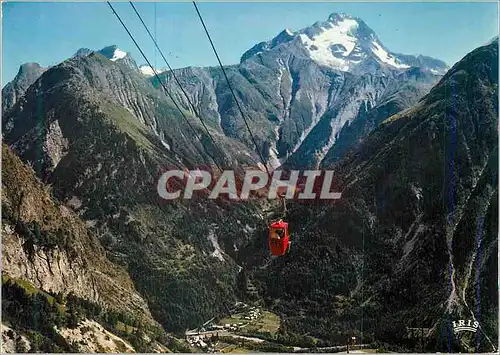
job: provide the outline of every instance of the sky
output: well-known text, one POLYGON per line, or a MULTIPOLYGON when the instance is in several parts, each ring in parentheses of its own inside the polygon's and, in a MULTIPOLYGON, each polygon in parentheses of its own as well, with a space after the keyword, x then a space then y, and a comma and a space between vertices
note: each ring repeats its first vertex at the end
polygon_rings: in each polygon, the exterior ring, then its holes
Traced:
MULTIPOLYGON (((332 12, 343 12, 362 19, 378 36, 381 41, 390 51, 407 54, 423 54, 443 60, 451 66, 472 50, 488 42, 498 34, 498 6, 496 2, 484 3, 428 3, 388 2, 384 3, 296 2, 199 2, 198 6, 224 65, 238 63, 243 53, 257 43, 271 39, 284 29, 299 30, 319 21, 325 21, 332 12)), ((106 2, 78 3, 49 3, 3 2, 2 7, 2 87, 16 75, 20 65, 26 62, 37 62, 43 66, 55 65, 71 56, 80 48, 98 49, 114 44, 124 51, 129 52, 139 65, 146 63, 106 2)), ((192 2, 169 2, 157 3, 134 3, 153 34, 172 68, 218 65, 192 2)), ((166 66, 128 2, 112 4, 154 66, 161 68, 166 66)))

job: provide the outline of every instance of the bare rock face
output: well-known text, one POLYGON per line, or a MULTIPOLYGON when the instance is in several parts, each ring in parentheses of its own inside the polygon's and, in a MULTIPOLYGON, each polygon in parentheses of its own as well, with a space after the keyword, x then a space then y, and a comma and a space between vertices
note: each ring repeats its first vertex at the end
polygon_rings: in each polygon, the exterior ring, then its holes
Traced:
POLYGON ((2 272, 12 278, 27 280, 40 290, 65 294, 72 292, 78 296, 103 305, 108 308, 135 315, 149 323, 154 323, 146 303, 136 291, 126 272, 106 259, 104 250, 93 235, 75 213, 63 206, 59 206, 52 200, 48 188, 35 178, 33 171, 23 163, 4 145, 2 157, 2 201, 3 221, 2 238, 3 244, 2 251, 3 255, 2 272))
POLYGON ((56 330, 67 342, 75 344, 79 352, 90 353, 136 353, 135 349, 126 341, 106 330, 103 326, 96 322, 91 320, 85 319, 74 329, 64 328, 56 330))
POLYGON ((40 76, 44 72, 49 68, 42 68, 38 63, 26 63, 20 66, 18 73, 14 79, 5 86, 2 90, 2 112, 5 112, 9 109, 23 96, 25 92, 40 76))
POLYGON ((6 325, 2 323, 1 326, 1 337, 0 353, 27 353, 31 348, 30 343, 26 337, 20 334, 6 325))
POLYGON ((36 246, 31 255, 23 250, 24 238, 20 237, 13 229, 12 225, 4 224, 3 245, 3 271, 11 277, 14 278, 24 279, 30 282, 38 288, 53 292, 62 292, 64 293, 72 291, 80 295, 84 295, 89 299, 96 302, 98 301, 99 295, 93 287, 93 281, 90 272, 84 269, 82 259, 78 257, 72 259, 66 252, 57 249, 53 250, 46 250, 36 246))
POLYGON ((52 168, 55 168, 67 152, 68 146, 68 140, 64 137, 58 121, 54 121, 49 124, 48 131, 43 149, 47 156, 49 157, 52 164, 52 168))
POLYGON ((39 154, 39 161, 42 161, 47 171, 52 171, 59 163, 63 157, 67 154, 69 145, 68 139, 64 137, 62 130, 57 120, 52 120, 48 125, 47 130, 44 129, 42 135, 39 129, 34 130, 11 145, 13 148, 20 151, 24 151, 38 148, 39 154))

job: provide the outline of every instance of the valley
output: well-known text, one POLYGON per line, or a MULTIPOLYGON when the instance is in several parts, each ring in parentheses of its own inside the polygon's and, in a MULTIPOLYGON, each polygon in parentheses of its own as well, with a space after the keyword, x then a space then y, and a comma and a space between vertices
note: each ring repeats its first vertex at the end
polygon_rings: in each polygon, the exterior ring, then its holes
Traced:
POLYGON ((152 69, 115 44, 96 50, 75 47, 76 54, 48 67, 35 63, 21 63, 16 77, 2 89, 2 344, 2 352, 185 352, 230 353, 263 352, 495 352, 498 346, 498 38, 475 49, 451 67, 436 57, 393 53, 362 19, 343 13, 331 13, 326 19, 296 31, 287 29, 243 52, 239 63, 218 67, 191 67, 161 71, 156 78, 152 69), (266 177, 267 172, 317 170, 331 172, 340 198, 308 201, 269 199, 266 186, 251 193, 249 198, 231 197, 231 191, 209 198, 210 188, 188 174, 201 168, 211 177, 232 176, 237 182, 256 183, 243 177, 252 170, 266 177), (292 246, 284 256, 272 256, 269 249, 268 224, 283 217, 287 222, 292 246), (479 325, 477 334, 453 333, 453 321, 472 317, 479 325), (181 190, 186 183, 197 192, 190 198, 164 198, 167 191, 181 190), (185 175, 164 182, 165 172, 174 170, 185 175), (228 80, 238 99, 232 97, 228 80))
MULTIPOLYGON (((309 347, 298 346, 299 342, 305 345, 304 340, 295 339, 296 345, 293 340, 280 336, 280 320, 278 316, 270 312, 238 302, 231 311, 231 316, 221 319, 217 322, 213 319, 206 322, 200 328, 187 331, 186 338, 189 344, 198 350, 211 353, 284 351, 289 352, 341 352, 347 350, 347 345, 320 347, 316 345, 317 339, 309 338, 309 347)), ((370 344, 362 344, 358 345, 350 343, 350 352, 366 353, 375 352, 375 349, 369 349, 370 344)))

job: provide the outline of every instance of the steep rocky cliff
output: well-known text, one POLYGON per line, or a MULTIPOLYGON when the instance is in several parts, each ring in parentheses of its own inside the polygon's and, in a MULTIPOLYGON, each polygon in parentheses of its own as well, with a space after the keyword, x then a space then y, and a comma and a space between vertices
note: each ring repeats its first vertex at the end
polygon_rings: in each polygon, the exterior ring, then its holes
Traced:
POLYGON ((48 68, 43 68, 37 63, 26 63, 21 65, 17 74, 15 78, 5 86, 2 90, 2 113, 7 111, 9 109, 23 96, 25 92, 38 78, 48 68))
POLYGON ((36 177, 32 169, 26 166, 3 144, 2 155, 2 243, 2 272, 12 278, 25 279, 41 290, 67 294, 71 292, 81 297, 104 305, 109 308, 128 313, 146 322, 157 324, 152 318, 146 302, 136 291, 126 271, 107 260, 104 250, 96 237, 72 210, 53 200, 49 187, 42 184, 36 177))
POLYGON ((55 200, 51 188, 39 180, 30 166, 26 166, 7 146, 3 144, 2 155, 2 337, 5 341, 2 351, 11 352, 40 351, 96 351, 96 347, 107 352, 128 350, 134 351, 161 351, 170 341, 158 322, 154 319, 144 298, 139 294, 125 269, 109 261, 95 233, 70 209, 55 200), (127 327, 141 328, 139 337, 120 330, 120 325, 127 327), (95 339, 86 341, 78 338, 78 332, 85 333, 91 328, 95 339), (133 347, 128 343, 133 335, 133 347))

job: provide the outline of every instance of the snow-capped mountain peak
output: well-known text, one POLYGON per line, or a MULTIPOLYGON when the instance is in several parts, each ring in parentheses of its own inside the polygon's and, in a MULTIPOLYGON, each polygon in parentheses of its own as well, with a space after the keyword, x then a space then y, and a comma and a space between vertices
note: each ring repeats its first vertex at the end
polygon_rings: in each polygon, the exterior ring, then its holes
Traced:
POLYGON ((126 52, 119 49, 116 45, 112 45, 104 48, 99 51, 104 56, 112 61, 117 61, 117 60, 125 58, 128 54, 126 52))
POLYGON ((343 71, 358 71, 365 67, 384 67, 395 70, 404 70, 414 66, 426 66, 440 74, 444 73, 448 68, 444 62, 427 57, 402 55, 391 52, 380 41, 373 30, 366 25, 362 20, 343 13, 331 13, 326 21, 320 21, 307 28, 294 32, 287 28, 270 41, 259 43, 242 56, 242 61, 246 60, 261 53, 271 51, 276 47, 284 46, 295 55, 308 57, 320 65, 343 71))
MULTIPOLYGON (((153 69, 147 64, 145 64, 140 66, 139 65, 139 69, 143 75, 148 76, 153 76, 155 75, 153 69)), ((159 74, 167 70, 165 69, 161 69, 155 68, 156 73, 159 74)))
POLYGON ((110 58, 111 61, 115 61, 119 59, 123 59, 127 54, 127 53, 117 48, 114 52, 112 58, 110 58))
POLYGON ((139 69, 143 75, 148 76, 154 76, 154 72, 150 66, 148 65, 142 65, 138 67, 140 68, 139 69))
POLYGON ((103 56, 109 60, 119 64, 124 65, 135 71, 139 70, 135 61, 130 54, 120 49, 115 45, 111 45, 103 48, 97 51, 92 50, 87 48, 80 48, 72 57, 86 57, 94 53, 98 53, 103 56))
POLYGON ((330 21, 323 24, 318 23, 314 26, 302 31, 299 35, 299 38, 311 58, 322 65, 337 67, 343 70, 348 70, 349 64, 345 58, 349 56, 355 48, 358 42, 355 32, 359 25, 356 20, 349 18, 334 17, 330 16, 330 21))
POLYGON ((337 68, 344 71, 348 71, 361 62, 366 59, 374 59, 384 65, 398 69, 405 69, 411 66, 402 62, 388 51, 380 42, 374 32, 361 20, 350 16, 344 13, 332 13, 326 22, 318 23, 301 31, 300 38, 311 58, 320 64, 337 68))
POLYGON ((97 52, 112 61, 121 65, 126 66, 135 71, 139 70, 137 65, 135 61, 130 54, 120 49, 116 45, 112 45, 104 48, 97 52))

